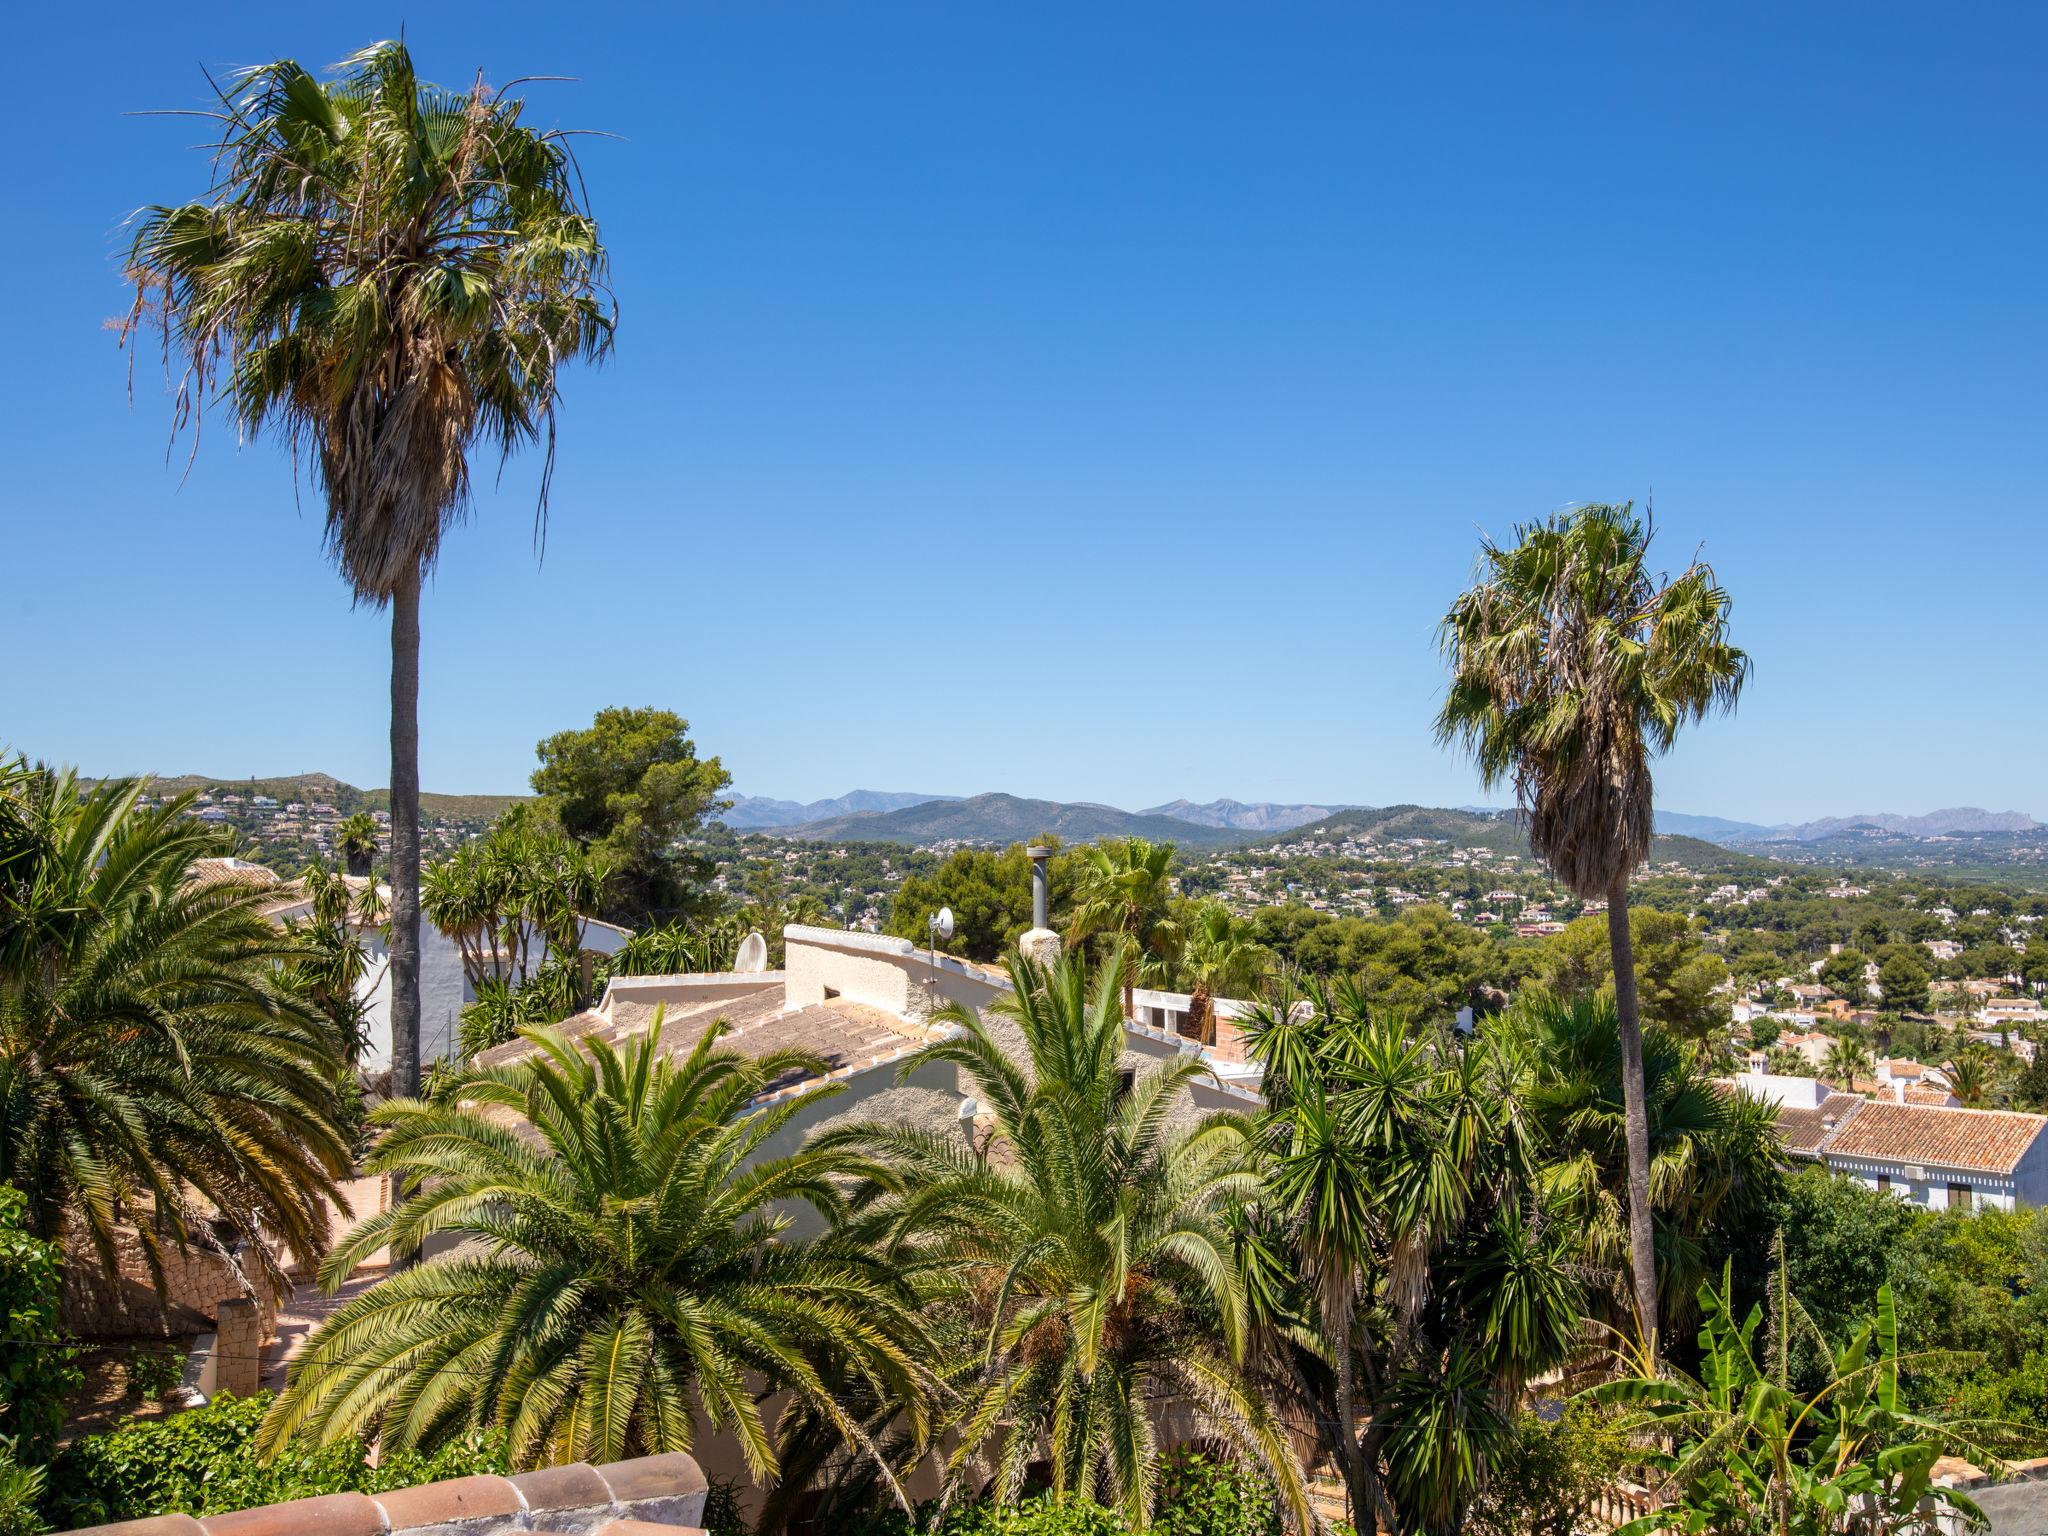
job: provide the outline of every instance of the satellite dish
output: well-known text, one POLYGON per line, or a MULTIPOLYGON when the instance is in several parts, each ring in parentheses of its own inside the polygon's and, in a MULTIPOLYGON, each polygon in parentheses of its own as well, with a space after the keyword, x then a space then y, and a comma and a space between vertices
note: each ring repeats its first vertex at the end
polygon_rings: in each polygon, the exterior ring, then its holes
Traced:
POLYGON ((732 969, 737 973, 759 973, 767 970, 768 950, 766 942, 761 933, 755 931, 747 934, 738 947, 732 969))
POLYGON ((942 907, 936 915, 930 919, 931 931, 939 941, 950 939, 955 931, 955 919, 949 907, 942 907))

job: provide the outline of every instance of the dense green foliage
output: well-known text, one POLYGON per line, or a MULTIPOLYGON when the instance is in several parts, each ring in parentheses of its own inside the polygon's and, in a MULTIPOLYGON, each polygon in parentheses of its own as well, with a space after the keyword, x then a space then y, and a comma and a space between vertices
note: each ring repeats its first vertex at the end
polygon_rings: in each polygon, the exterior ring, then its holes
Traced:
POLYGON ((193 860, 219 852, 215 833, 184 815, 185 799, 142 809, 138 781, 105 782, 83 792, 72 774, 16 769, 0 778, 0 1067, 0 1178, 24 1192, 28 1229, 51 1238, 67 1218, 77 1221, 112 1267, 117 1204, 154 1212, 133 1227, 153 1264, 164 1240, 184 1246, 223 1224, 268 1265, 276 1262, 259 1233, 309 1254, 325 1246, 327 1202, 350 1165, 336 1080, 354 1042, 338 1039, 330 1022, 280 981, 276 968, 295 959, 295 943, 258 912, 262 894, 240 883, 189 883, 193 860))
POLYGON ((720 804, 718 797, 732 780, 717 757, 700 759, 688 734, 688 722, 669 710, 615 707, 599 710, 589 728, 559 732, 537 744, 540 765, 530 779, 545 811, 575 840, 605 861, 613 875, 601 916, 633 924, 701 905, 702 863, 677 848, 720 804))
MULTIPOLYGON (((1699 1054, 1686 1050, 1678 1036, 1654 1025, 1643 1036, 1643 1077, 1651 1172, 1651 1200, 1660 1310, 1676 1330, 1691 1324, 1693 1298, 1716 1260, 1769 1219, 1781 1182, 1774 1108, 1756 1099, 1722 1093, 1699 1054)), ((1620 1034, 1612 994, 1607 992, 1560 998, 1538 991, 1520 997, 1497 1026, 1517 1039, 1529 1066, 1523 1085, 1526 1110, 1542 1137, 1540 1183, 1578 1234, 1583 1258, 1597 1273, 1618 1276, 1627 1269, 1626 1160, 1620 1034)), ((1627 1295, 1612 1285, 1592 1289, 1588 1297, 1589 1314, 1626 1333, 1629 1316, 1627 1295)))
MULTIPOLYGON (((942 907, 950 907, 955 917, 955 935, 941 946, 948 951, 982 962, 994 962, 1015 948, 1016 939, 1032 925, 1031 866, 1023 844, 1013 844, 1001 852, 965 848, 952 853, 928 875, 911 875, 902 882, 891 908, 885 931, 923 943, 929 941, 928 919, 942 907)), ((1080 872, 1079 853, 1062 851, 1049 860, 1049 921, 1063 925, 1072 906, 1080 872)))
POLYGON ((23 1461, 35 1464, 48 1453, 63 1422, 68 1397, 82 1382, 75 1351, 66 1348, 59 1322, 60 1246, 26 1231, 23 1223, 26 1201, 18 1189, 0 1183, 0 1436, 23 1461))
POLYGON ((453 1438, 429 1455, 387 1447, 372 1466, 368 1442, 350 1438, 323 1444, 295 1440, 269 1458, 258 1454, 259 1432, 273 1401, 267 1392, 244 1399, 222 1394, 203 1407, 157 1421, 126 1421, 109 1431, 84 1437, 70 1444, 52 1463, 44 1505, 59 1528, 143 1518, 170 1511, 202 1515, 336 1492, 380 1492, 435 1480, 510 1469, 498 1439, 453 1438))
MULTIPOLYGON (((1729 1017, 1727 1000, 1715 991, 1729 979, 1725 962, 1705 949, 1699 924, 1682 915, 1639 906, 1629 913, 1636 980, 1643 1024, 1662 1028, 1677 1038, 1716 1049, 1725 1038, 1729 1017)), ((1569 923, 1563 932, 1545 940, 1537 978, 1549 989, 1568 996, 1597 991, 1613 996, 1614 976, 1606 917, 1588 915, 1569 923)))
POLYGON ((1630 1460, 1633 1447, 1612 1413, 1575 1401, 1550 1421, 1526 1409, 1489 1460, 1487 1481, 1468 1512, 1466 1528, 1477 1536, 1574 1536, 1588 1528, 1595 1505, 1610 1492, 1630 1460))
MULTIPOLYGON (((1788 1286, 1829 1343, 1843 1343, 1860 1320, 1852 1299, 1888 1286, 1894 1294, 1902 1328, 1918 1348, 1942 1352, 1908 1371, 1908 1395, 1918 1406, 1974 1419, 2003 1421, 2019 1431, 2017 1454, 2048 1455, 2048 1211, 1925 1212, 1854 1180, 1812 1168, 1789 1180, 1765 1227, 1782 1230, 1788 1286)), ((1762 1272, 1753 1244, 1740 1251, 1750 1273, 1762 1272)), ((1812 1349, 1795 1345, 1795 1363, 1811 1363, 1812 1349)))
POLYGON ((1419 1028, 1374 1007, 1358 989, 1340 982, 1299 995, 1283 986, 1243 1020, 1253 1057, 1264 1065, 1270 1174, 1255 1207, 1247 1266, 1258 1279, 1260 1308, 1268 1317, 1314 1319, 1328 1367, 1304 1366, 1314 1387, 1311 1422, 1323 1428, 1362 1528, 1384 1511, 1398 1529, 1453 1530, 1483 1481, 1489 1458, 1512 1438, 1512 1419, 1503 1412, 1527 1382, 1566 1359, 1578 1336, 1584 1307, 1577 1228, 1542 1174, 1543 1149, 1526 1099, 1530 1064, 1523 1035, 1491 1024, 1464 1050, 1441 1028, 1419 1028))
POLYGON ((1633 1459, 1676 1493, 1669 1507, 1622 1525, 1616 1536, 1675 1531, 1687 1536, 1831 1536, 1853 1518, 1861 1529, 1938 1532, 1943 1506, 1973 1521, 1982 1517, 1966 1496, 1931 1481, 1933 1465, 1943 1454, 1965 1454, 1993 1463, 1964 1424, 1915 1412, 1909 1404, 1903 1376, 1918 1353, 1901 1351, 1898 1318, 1889 1286, 1877 1292, 1875 1316, 1860 1322, 1842 1344, 1821 1350, 1818 1386, 1800 1391, 1793 1377, 1791 1339, 1804 1318, 1779 1271, 1768 1330, 1761 1304, 1737 1322, 1731 1287, 1702 1286, 1698 1376, 1660 1371, 1626 1377, 1591 1389, 1588 1400, 1633 1410, 1623 1425, 1640 1435, 1633 1459))
POLYGON ((938 1062, 956 1067, 994 1123, 984 1145, 881 1121, 827 1130, 816 1145, 856 1149, 878 1165, 863 1221, 959 1337, 958 1405, 944 1459, 952 1499, 983 1457, 993 1468, 996 1499, 1017 1499, 1043 1450, 1054 1493, 1092 1496, 1141 1525, 1159 1494, 1152 1400, 1182 1401, 1196 1430, 1271 1474, 1297 1518, 1307 1520, 1303 1482, 1275 1416, 1246 1369, 1253 1317, 1233 1248, 1229 1217, 1259 1187, 1252 1123, 1226 1111, 1191 1117, 1189 1088, 1206 1070, 1197 1056, 1180 1054, 1127 1074, 1121 1001, 1130 956, 1122 950, 1092 977, 1077 958, 1042 969, 1017 956, 1010 963, 1013 986, 986 1019, 953 1005, 938 1016, 959 1032, 914 1054, 904 1073, 938 1062), (1014 1059, 991 1031, 997 1024, 1022 1036, 1023 1059, 1014 1059))

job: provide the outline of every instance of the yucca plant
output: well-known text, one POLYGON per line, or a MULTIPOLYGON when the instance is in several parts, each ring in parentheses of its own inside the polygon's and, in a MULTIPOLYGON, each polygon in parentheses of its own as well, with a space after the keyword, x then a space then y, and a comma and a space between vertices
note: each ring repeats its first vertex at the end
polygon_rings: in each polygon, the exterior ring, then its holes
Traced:
POLYGON ((866 1381, 921 1427, 933 1384, 921 1325, 903 1280, 870 1251, 835 1230, 849 1181, 874 1175, 871 1162, 841 1147, 764 1156, 769 1141, 818 1095, 757 1104, 765 1087, 791 1071, 821 1072, 817 1058, 789 1051, 753 1058, 720 1047, 714 1027, 681 1059, 663 1055, 660 1022, 621 1048, 533 1028, 530 1057, 463 1077, 433 1103, 392 1100, 372 1116, 384 1133, 368 1166, 406 1177, 411 1195, 348 1233, 323 1264, 320 1281, 331 1290, 382 1246, 443 1251, 374 1285, 342 1307, 310 1338, 264 1428, 266 1447, 300 1434, 325 1442, 372 1432, 387 1448, 429 1449, 472 1431, 501 1430, 519 1466, 689 1449, 698 1427, 732 1433, 757 1477, 777 1471, 777 1449, 760 1407, 763 1394, 786 1390, 860 1450, 881 1455, 829 1387, 843 1375, 866 1381), (823 1235, 798 1241, 789 1230, 796 1206, 808 1206, 828 1223, 823 1235))
POLYGON ((1123 1061, 1125 955, 1089 974, 1078 958, 1043 967, 1011 957, 1012 990, 990 1010, 1022 1037, 1026 1061, 1014 1060, 981 1016, 952 1004, 933 1019, 958 1031, 907 1059, 905 1076, 936 1062, 957 1067, 994 1123, 987 1145, 895 1124, 869 1123, 828 1130, 820 1144, 853 1149, 886 1165, 864 1219, 959 1339, 961 1408, 948 1422, 947 1499, 992 1476, 994 1498, 1009 1503, 1024 1493, 1031 1463, 1049 1455, 1053 1489, 1096 1499, 1139 1526, 1150 1520, 1160 1477, 1156 1415, 1173 1413, 1272 1476, 1303 1530, 1311 1525, 1301 1474, 1281 1428, 1245 1369, 1249 1319, 1244 1281, 1234 1261, 1230 1215, 1260 1184, 1250 1122, 1235 1113, 1193 1114, 1188 1089, 1209 1070, 1195 1054, 1180 1054, 1141 1069, 1123 1061))
POLYGON ((1527 1100, 1529 1065, 1521 1038, 1490 1025, 1470 1045, 1380 1010, 1350 981, 1301 986, 1286 977, 1239 1019, 1252 1057, 1264 1066, 1268 1111, 1261 1126, 1271 1173, 1258 1199, 1288 1273, 1321 1328, 1312 1364, 1324 1395, 1316 1417, 1346 1486, 1356 1529, 1453 1530, 1484 1479, 1488 1458, 1509 1436, 1518 1394, 1528 1380, 1566 1359, 1580 1328, 1582 1301, 1570 1213, 1542 1186, 1540 1136, 1527 1100))
POLYGON ((218 1223, 244 1243, 247 1256, 284 1283, 270 1239, 308 1258, 324 1250, 329 1207, 350 1167, 336 1080, 350 1043, 280 981, 277 969, 298 959, 296 943, 258 911, 266 893, 234 882, 197 887, 188 879, 194 860, 222 852, 220 836, 186 814, 191 796, 144 808, 142 781, 109 781, 85 788, 72 773, 17 768, 0 790, 0 1093, 0 1177, 25 1192, 30 1230, 51 1239, 73 1222, 112 1270, 117 1216, 123 1204, 148 1214, 134 1229, 153 1268, 164 1244, 219 1247, 218 1223))

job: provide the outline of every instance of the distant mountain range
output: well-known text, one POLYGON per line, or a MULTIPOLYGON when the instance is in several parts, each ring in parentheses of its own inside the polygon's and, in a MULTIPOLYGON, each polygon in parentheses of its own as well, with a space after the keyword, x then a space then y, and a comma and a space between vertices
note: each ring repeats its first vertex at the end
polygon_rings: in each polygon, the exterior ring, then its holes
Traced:
POLYGON ((1801 823, 1770 826, 1659 810, 1656 817, 1658 831, 1689 835, 1730 846, 1795 842, 1804 843, 1862 835, 1916 838, 1964 835, 2029 833, 2043 825, 2026 813, 2017 811, 1992 812, 1973 807, 1959 807, 1918 815, 1874 813, 1843 817, 1829 817, 1801 823))
MULTIPOLYGON (((1462 818, 1460 833, 1502 821, 1504 813, 1486 808, 1365 807, 1352 804, 1246 802, 1225 798, 1198 803, 1181 798, 1133 812, 1090 802, 1064 803, 1000 794, 964 796, 912 792, 856 790, 844 795, 806 803, 766 797, 736 796, 723 821, 738 830, 786 830, 806 837, 906 841, 1000 841, 1050 832, 1075 840, 1132 835, 1175 838, 1189 844, 1218 843, 1312 827, 1340 831, 1382 827, 1395 811, 1410 817, 1462 818)), ((1919 838, 1980 834, 2024 834, 2043 827, 2028 813, 1963 807, 1916 815, 1877 813, 1775 825, 1663 810, 1656 812, 1657 833, 1743 849, 1860 837, 1919 838)), ((1418 830, 1387 835, 1433 835, 1416 823, 1418 830)))
POLYGON ((737 795, 721 818, 729 826, 742 830, 789 827, 862 813, 887 812, 927 803, 956 801, 964 797, 906 792, 855 790, 841 796, 806 803, 763 797, 737 795))
POLYGON ((1141 811, 1141 815, 1167 817, 1201 826, 1252 831, 1282 831, 1322 820, 1339 811, 1354 808, 1346 805, 1247 803, 1225 798, 1199 804, 1180 799, 1141 811))
POLYGON ((806 822, 779 829, 787 836, 828 841, 887 841, 920 844, 948 841, 1006 844, 1049 833, 1071 843, 1132 836, 1191 845, 1220 844, 1241 841, 1244 834, 1232 829, 1209 827, 1164 816, 1136 814, 1105 805, 1026 799, 1001 792, 950 800, 935 800, 887 811, 873 811, 806 822))

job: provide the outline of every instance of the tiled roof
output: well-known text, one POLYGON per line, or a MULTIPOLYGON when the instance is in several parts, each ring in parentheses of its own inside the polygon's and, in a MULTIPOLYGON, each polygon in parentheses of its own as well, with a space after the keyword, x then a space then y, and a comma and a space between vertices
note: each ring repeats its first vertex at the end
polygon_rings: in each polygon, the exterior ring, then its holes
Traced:
POLYGON ((206 1516, 167 1513, 78 1532, 75 1536, 405 1536, 406 1532, 426 1536, 508 1536, 580 1531, 591 1536, 684 1536, 702 1517, 708 1482, 692 1457, 676 1452, 612 1463, 598 1468, 579 1462, 506 1477, 487 1475, 458 1478, 371 1495, 343 1492, 206 1516))
POLYGON ((1816 1157, 1829 1134, 1867 1103, 1860 1096, 1843 1093, 1830 1093, 1815 1107, 1781 1107, 1777 1123, 1780 1137, 1786 1151, 1793 1156, 1816 1157))
POLYGON ((238 885, 265 891, 285 883, 275 871, 262 864, 231 857, 210 857, 195 860, 188 871, 186 884, 193 889, 206 889, 222 885, 238 885))
MULTIPOLYGON (((824 1058, 831 1073, 859 1067, 922 1042, 924 1035, 886 1011, 839 997, 793 1011, 784 1009, 784 987, 779 981, 746 995, 687 1006, 662 1005, 662 1054, 686 1055, 717 1020, 730 1026, 720 1044, 754 1058, 791 1048, 812 1052, 824 1058)), ((611 1018, 591 1010, 567 1020, 560 1028, 573 1038, 595 1037, 615 1044, 644 1033, 651 1025, 657 1005, 616 1001, 611 1018)), ((480 1054, 477 1064, 488 1066, 516 1060, 533 1050, 527 1042, 517 1039, 480 1054)), ((770 1087, 782 1087, 799 1079, 793 1074, 770 1087)))
POLYGON ((1925 1165, 2009 1175, 2048 1124, 2048 1117, 2017 1112, 1870 1102, 1838 1126, 1822 1145, 1827 1156, 1925 1165))

